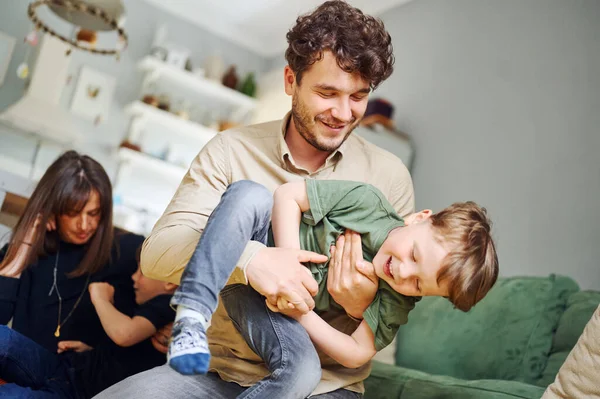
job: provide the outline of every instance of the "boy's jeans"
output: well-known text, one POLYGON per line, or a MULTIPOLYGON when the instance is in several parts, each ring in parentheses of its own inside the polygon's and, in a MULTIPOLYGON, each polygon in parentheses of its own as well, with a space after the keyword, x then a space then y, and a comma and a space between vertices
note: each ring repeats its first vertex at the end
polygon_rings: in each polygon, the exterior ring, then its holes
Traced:
POLYGON ((72 384, 71 371, 67 363, 56 354, 52 353, 28 338, 6 326, 0 326, 0 377, 9 383, 0 386, 0 397, 28 398, 32 399, 61 398, 78 398, 76 387, 72 384))
POLYGON ((209 320, 217 305, 217 296, 221 291, 221 298, 231 320, 248 344, 265 362, 271 374, 241 394, 239 398, 307 398, 321 379, 321 365, 316 351, 305 329, 293 319, 270 311, 265 304, 265 299, 248 285, 240 284, 225 286, 248 241, 253 240, 266 244, 272 206, 272 195, 265 187, 250 181, 240 181, 231 184, 223 195, 220 202, 211 215, 195 251, 183 274, 180 286, 172 298, 172 304, 185 306, 200 312, 209 320))

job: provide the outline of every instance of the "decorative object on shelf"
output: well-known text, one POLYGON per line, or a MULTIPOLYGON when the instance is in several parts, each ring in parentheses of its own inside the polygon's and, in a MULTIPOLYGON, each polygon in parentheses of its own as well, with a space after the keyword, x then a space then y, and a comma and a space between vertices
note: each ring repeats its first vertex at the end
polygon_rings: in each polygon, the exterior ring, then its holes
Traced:
POLYGON ((239 126, 239 123, 232 122, 232 121, 225 120, 219 122, 218 129, 219 132, 231 129, 232 128, 239 126))
POLYGON ((161 94, 159 97, 159 99, 158 108, 164 111, 167 111, 167 113, 170 109, 170 101, 169 97, 165 94, 161 94))
POLYGON ((221 82, 221 80, 225 71, 225 65, 223 60, 221 56, 216 55, 212 55, 207 58, 205 62, 205 75, 207 79, 216 81, 221 82))
POLYGON ((11 59, 15 44, 16 39, 1 32, 0 33, 0 86, 2 85, 11 59))
POLYGON ((142 101, 147 104, 158 108, 159 102, 159 100, 157 96, 149 94, 143 96, 142 101))
MULTIPOLYGON (((126 33, 120 26, 124 13, 124 9, 121 0, 36 0, 28 5, 28 17, 34 24, 36 28, 57 38, 75 48, 97 54, 108 55, 115 55, 118 59, 121 51, 126 48, 128 39, 126 33), (54 14, 79 28, 76 37, 68 38, 58 33, 37 15, 37 9, 46 4, 54 14), (96 31, 116 31, 118 38, 113 48, 101 49, 95 48, 95 38, 96 31)), ((68 49, 67 56, 72 51, 68 49)))
POLYGON ((239 79, 238 78, 235 65, 231 65, 227 71, 227 72, 223 77, 222 81, 223 85, 230 88, 235 90, 239 79))
POLYGON ((181 69, 184 69, 188 60, 190 55, 190 51, 185 48, 174 46, 168 46, 168 52, 165 61, 168 65, 174 66, 181 69))
POLYGON ((165 61, 167 57, 168 51, 164 48, 156 46, 151 49, 150 55, 155 58, 161 61, 165 61))
POLYGON ((249 96, 250 97, 255 97, 256 91, 256 82, 255 80, 254 73, 250 72, 251 73, 248 73, 241 86, 239 90, 240 92, 249 96))
POLYGON ((141 148, 139 145, 132 143, 127 140, 123 140, 125 141, 122 141, 119 147, 122 148, 127 148, 134 151, 141 152, 141 148))
POLYGON ((116 82, 114 77, 95 70, 87 66, 82 66, 80 74, 71 105, 71 111, 76 114, 85 118, 93 120, 96 124, 107 119, 108 114, 116 82))

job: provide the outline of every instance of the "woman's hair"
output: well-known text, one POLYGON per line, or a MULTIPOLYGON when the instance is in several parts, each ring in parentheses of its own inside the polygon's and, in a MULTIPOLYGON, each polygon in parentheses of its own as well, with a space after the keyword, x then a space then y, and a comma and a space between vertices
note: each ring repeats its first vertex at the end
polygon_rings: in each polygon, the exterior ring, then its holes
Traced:
POLYGON ((296 76, 296 81, 300 84, 302 75, 313 64, 321 59, 325 51, 330 51, 336 58, 338 66, 347 73, 359 73, 363 79, 369 82, 372 90, 391 75, 394 63, 393 50, 390 36, 381 20, 364 14, 358 9, 349 5, 345 1, 335 0, 325 2, 311 13, 298 17, 296 23, 287 34, 288 47, 285 56, 289 66, 296 76))
POLYGON ((20 247, 26 240, 28 233, 38 221, 39 225, 33 242, 29 243, 32 247, 22 269, 37 262, 38 257, 57 251, 59 243, 59 225, 56 231, 46 232, 46 224, 50 217, 56 217, 72 212, 81 212, 94 190, 98 194, 101 214, 97 229, 85 246, 85 254, 80 264, 69 276, 74 277, 97 272, 110 260, 113 237, 112 212, 112 187, 108 176, 100 164, 88 156, 79 154, 74 151, 67 151, 51 164, 42 177, 28 201, 24 212, 14 230, 4 262, 4 266, 14 260, 20 247))

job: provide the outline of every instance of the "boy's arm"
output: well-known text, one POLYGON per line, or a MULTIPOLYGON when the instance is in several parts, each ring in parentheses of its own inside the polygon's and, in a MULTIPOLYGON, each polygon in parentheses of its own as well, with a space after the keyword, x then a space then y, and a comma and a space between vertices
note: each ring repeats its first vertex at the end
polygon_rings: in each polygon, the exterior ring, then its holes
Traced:
POLYGON ((150 337, 156 332, 156 328, 149 320, 144 317, 138 316, 130 317, 117 310, 113 304, 114 289, 109 283, 90 283, 89 290, 91 299, 105 331, 112 341, 118 345, 124 347, 132 346, 150 337))
POLYGON ((307 331, 314 344, 343 366, 349 368, 357 368, 365 364, 376 354, 375 341, 374 335, 367 322, 363 320, 351 336, 337 330, 331 326, 313 311, 303 315, 294 315, 294 317, 307 331))
POLYGON ((272 227, 275 244, 278 247, 300 249, 299 231, 302 212, 306 211, 310 208, 306 186, 304 181, 282 184, 274 193, 274 204, 272 214, 272 227))

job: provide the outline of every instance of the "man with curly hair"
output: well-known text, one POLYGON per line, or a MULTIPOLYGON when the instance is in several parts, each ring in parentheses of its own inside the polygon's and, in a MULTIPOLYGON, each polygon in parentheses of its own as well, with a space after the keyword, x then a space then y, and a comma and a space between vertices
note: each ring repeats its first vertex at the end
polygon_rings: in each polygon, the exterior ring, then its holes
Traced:
MULTIPOLYGON (((380 20, 367 15, 343 1, 326 1, 311 13, 299 17, 287 35, 289 45, 285 55, 288 64, 284 69, 285 92, 292 97, 292 110, 281 120, 222 132, 204 147, 192 164, 173 199, 145 242, 142 254, 142 271, 149 277, 178 284, 192 283, 196 287, 216 276, 190 274, 183 271, 193 254, 210 215, 229 186, 241 180, 253 180, 273 191, 283 183, 309 179, 352 180, 371 184, 381 191, 402 218, 414 211, 414 196, 411 178, 405 166, 397 157, 351 133, 364 115, 370 93, 392 73, 394 61, 390 36, 380 20)), ((99 398, 193 398, 269 397, 289 399, 291 391, 279 378, 279 366, 294 364, 294 350, 303 349, 297 343, 298 337, 279 334, 281 326, 275 322, 252 326, 270 337, 277 335, 278 347, 269 346, 270 339, 259 340, 249 345, 235 326, 245 322, 236 311, 236 302, 248 284, 274 306, 280 300, 288 301, 305 314, 314 308, 318 284, 300 262, 323 262, 322 255, 292 248, 269 248, 257 240, 248 243, 227 286, 220 293, 221 300, 193 291, 194 295, 205 299, 204 325, 210 324, 207 334, 211 359, 207 374, 186 376, 178 373, 166 365, 132 377, 99 394, 99 398), (271 369, 267 368, 262 358, 268 358, 271 369)), ((351 334, 361 322, 363 314, 374 298, 379 284, 370 266, 363 261, 360 235, 347 231, 335 244, 337 255, 329 261, 327 289, 333 300, 340 306, 320 314, 323 319, 340 331, 351 334)), ((312 396, 319 398, 362 398, 363 382, 370 372, 369 363, 354 369, 346 368, 320 352, 321 370, 310 370, 322 377, 312 396)), ((177 300, 179 318, 188 313, 185 297, 177 300)), ((238 215, 231 215, 229 223, 236 223, 238 215)), ((296 364, 298 373, 303 373, 302 364, 296 364)), ((265 306, 255 311, 265 312, 265 306)), ((214 244, 226 246, 227 242, 214 244)))

